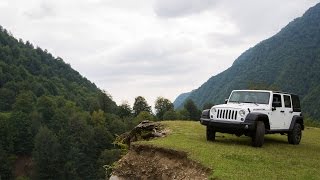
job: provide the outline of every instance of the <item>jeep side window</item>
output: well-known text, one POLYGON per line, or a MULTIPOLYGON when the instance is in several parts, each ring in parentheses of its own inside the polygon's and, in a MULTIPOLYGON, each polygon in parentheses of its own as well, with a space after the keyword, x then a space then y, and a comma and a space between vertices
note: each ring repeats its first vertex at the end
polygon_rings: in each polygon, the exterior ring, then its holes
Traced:
POLYGON ((281 95, 279 94, 273 94, 273 98, 272 107, 282 107, 281 99, 281 95))
POLYGON ((291 108, 291 100, 290 96, 286 95, 284 95, 284 103, 286 108, 291 108))
POLYGON ((293 95, 292 93, 291 98, 292 98, 293 110, 295 112, 301 112, 301 110, 299 98, 297 95, 293 95))

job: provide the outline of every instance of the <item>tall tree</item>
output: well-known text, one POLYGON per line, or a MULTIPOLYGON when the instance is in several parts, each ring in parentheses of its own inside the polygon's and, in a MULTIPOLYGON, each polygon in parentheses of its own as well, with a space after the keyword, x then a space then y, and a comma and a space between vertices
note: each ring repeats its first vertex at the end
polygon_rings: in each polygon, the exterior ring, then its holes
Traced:
POLYGON ((130 117, 132 114, 132 109, 128 103, 129 102, 125 102, 121 104, 118 108, 118 115, 121 117, 119 118, 130 117))
POLYGON ((163 120, 163 117, 166 112, 174 109, 174 105, 173 104, 170 100, 163 97, 158 97, 155 103, 155 106, 156 116, 159 120, 163 120))
POLYGON ((35 165, 35 175, 37 179, 60 179, 63 171, 61 157, 61 147, 55 134, 46 127, 41 127, 38 133, 35 138, 35 141, 33 153, 33 158, 35 165))
POLYGON ((133 108, 134 113, 135 117, 140 114, 140 112, 144 111, 149 112, 151 112, 151 106, 149 106, 145 98, 141 96, 139 96, 135 98, 135 100, 133 108))
POLYGON ((201 112, 200 111, 195 104, 191 99, 189 99, 185 102, 184 107, 189 113, 191 121, 192 120, 199 120, 201 112))

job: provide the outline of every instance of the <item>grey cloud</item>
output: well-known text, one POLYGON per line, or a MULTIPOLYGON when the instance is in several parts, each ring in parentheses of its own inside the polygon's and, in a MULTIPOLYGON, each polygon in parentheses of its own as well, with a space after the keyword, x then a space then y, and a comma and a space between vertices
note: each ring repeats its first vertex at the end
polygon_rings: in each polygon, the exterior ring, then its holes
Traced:
POLYGON ((242 36, 231 34, 233 35, 227 35, 219 33, 212 33, 208 35, 207 36, 206 40, 209 46, 213 48, 216 47, 226 47, 228 48, 238 46, 243 44, 247 42, 246 41, 245 38, 241 37, 242 36))
POLYGON ((56 14, 54 8, 53 4, 48 1, 42 1, 40 5, 37 7, 27 10, 24 14, 31 19, 39 19, 47 17, 54 16, 56 14))
POLYGON ((216 1, 214 0, 156 0, 154 4, 154 10, 156 14, 160 17, 176 17, 188 15, 195 13, 198 13, 202 11, 206 10, 210 8, 214 5, 216 1))
POLYGON ((287 24, 292 20, 297 17, 297 13, 301 15, 310 7, 316 4, 316 1, 308 1, 303 3, 299 0, 289 0, 281 2, 277 0, 262 1, 250 0, 243 0, 239 1, 221 1, 215 5, 215 9, 219 14, 223 15, 226 20, 230 21, 235 23, 239 29, 239 36, 245 37, 252 36, 250 37, 256 36, 261 40, 270 36, 274 34, 287 24))

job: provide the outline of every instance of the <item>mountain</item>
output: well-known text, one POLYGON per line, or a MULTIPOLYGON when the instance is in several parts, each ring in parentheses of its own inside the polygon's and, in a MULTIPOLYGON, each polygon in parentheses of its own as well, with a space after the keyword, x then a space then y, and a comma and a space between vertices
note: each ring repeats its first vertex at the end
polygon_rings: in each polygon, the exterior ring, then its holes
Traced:
MULTIPOLYGON (((36 48, 29 42, 24 43, 21 39, 19 40, 15 39, 9 32, 0 26, 0 111, 10 111, 19 93, 29 91, 36 97, 40 97, 44 95, 61 96, 68 100, 75 102, 79 106, 86 110, 97 110, 98 108, 96 102, 99 97, 103 92, 94 84, 81 75, 67 64, 59 57, 56 58, 46 51, 38 47, 36 48)), ((116 104, 108 97, 107 97, 109 105, 115 108, 116 104)), ((111 113, 114 110, 110 110, 111 113)))
POLYGON ((183 93, 178 96, 173 103, 175 108, 183 106, 183 104, 187 98, 188 98, 191 93, 192 92, 186 92, 188 93, 183 93))
POLYGON ((128 130, 132 125, 132 118, 128 116, 121 118, 117 115, 119 108, 111 97, 68 65, 59 57, 55 58, 48 52, 38 47, 36 48, 29 42, 15 39, 9 32, 0 26, 0 163, 0 179, 105 179, 105 173, 104 165, 110 165, 120 157, 122 151, 113 144, 116 134, 120 134, 128 130))
POLYGON ((198 88, 191 93, 189 97, 200 107, 209 102, 217 104, 222 103, 228 96, 233 89, 268 89, 285 91, 295 93, 299 95, 301 100, 304 113, 314 118, 318 118, 320 115, 320 34, 320 4, 318 4, 306 11, 302 17, 297 18, 291 22, 278 33, 270 38, 259 43, 255 46, 247 50, 236 59, 231 67, 219 74, 212 77, 198 88))

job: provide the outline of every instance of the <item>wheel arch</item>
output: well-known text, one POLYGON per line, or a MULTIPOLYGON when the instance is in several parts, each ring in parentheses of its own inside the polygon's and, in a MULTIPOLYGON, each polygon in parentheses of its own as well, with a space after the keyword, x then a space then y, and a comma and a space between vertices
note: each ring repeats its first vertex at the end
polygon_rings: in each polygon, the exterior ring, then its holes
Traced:
POLYGON ((266 114, 253 112, 251 113, 250 113, 246 116, 246 120, 245 121, 249 122, 253 122, 255 125, 257 121, 261 121, 264 122, 265 126, 266 129, 269 130, 270 130, 270 127, 269 118, 266 114))
POLYGON ((296 116, 293 116, 289 129, 289 130, 293 130, 294 125, 297 123, 299 123, 301 125, 301 129, 304 130, 304 121, 302 116, 294 115, 296 116))

